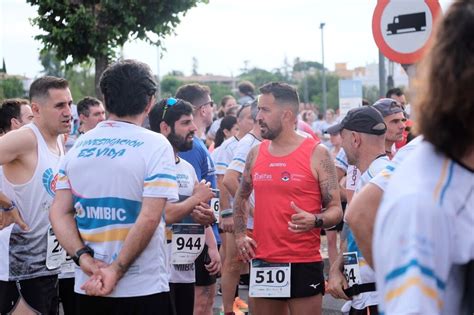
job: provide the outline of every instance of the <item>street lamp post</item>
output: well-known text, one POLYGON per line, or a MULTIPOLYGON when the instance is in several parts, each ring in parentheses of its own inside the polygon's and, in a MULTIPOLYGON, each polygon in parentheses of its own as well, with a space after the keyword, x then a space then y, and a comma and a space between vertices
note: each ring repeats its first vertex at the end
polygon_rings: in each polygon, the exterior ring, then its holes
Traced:
POLYGON ((326 75, 325 71, 324 54, 324 44, 323 31, 325 24, 326 23, 320 23, 321 35, 321 39, 322 59, 322 68, 323 66, 322 73, 322 85, 323 101, 323 113, 324 115, 327 109, 327 102, 326 83, 326 75))

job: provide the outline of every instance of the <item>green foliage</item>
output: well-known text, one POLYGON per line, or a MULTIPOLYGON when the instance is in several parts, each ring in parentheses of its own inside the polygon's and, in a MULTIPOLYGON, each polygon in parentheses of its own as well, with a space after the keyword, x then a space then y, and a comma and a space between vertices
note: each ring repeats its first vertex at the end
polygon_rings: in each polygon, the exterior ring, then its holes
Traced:
POLYGON ((87 96, 95 96, 95 78, 93 72, 92 74, 91 65, 83 64, 72 68, 69 68, 66 72, 65 77, 69 82, 69 84, 74 103, 76 103, 83 98, 87 96))
POLYGON ((380 92, 378 86, 371 85, 373 86, 363 86, 363 98, 367 99, 370 105, 371 104, 372 104, 379 99, 380 92))
POLYGON ((13 77, 8 77, 10 78, 2 79, 0 81, 0 99, 23 97, 25 97, 25 90, 24 90, 22 81, 17 78, 13 77))
POLYGON ((65 76, 64 65, 64 63, 59 60, 56 55, 55 51, 52 49, 48 50, 41 50, 39 58, 40 62, 43 67, 43 69, 41 73, 48 76, 63 77, 65 76))
MULTIPOLYGON (((319 71, 315 74, 306 76, 309 101, 313 103, 322 111, 322 72, 319 71)), ((326 73, 327 98, 328 108, 337 109, 339 105, 338 85, 339 79, 337 76, 330 74, 326 73)), ((302 100, 305 94, 305 84, 303 79, 298 85, 298 92, 302 100)))
POLYGON ((184 83, 173 76, 169 75, 165 75, 162 79, 160 83, 161 91, 161 97, 164 98, 170 97, 175 95, 178 88, 179 87, 184 83))
POLYGON ((189 9, 206 0, 102 0, 26 0, 32 5, 37 6, 38 16, 33 19, 33 24, 39 27, 44 33, 34 37, 43 43, 46 51, 52 48, 56 48, 58 59, 63 60, 68 60, 68 64, 76 64, 105 56, 109 58, 114 57, 114 48, 123 46, 129 38, 145 40, 150 43, 159 44, 161 38, 173 32, 173 29, 180 23, 181 13, 185 14, 189 9), (154 40, 149 37, 150 33, 158 34, 158 39, 154 40))
POLYGON ((219 105, 222 98, 227 95, 233 95, 231 88, 227 85, 214 83, 208 84, 211 90, 211 96, 214 102, 215 102, 219 105))
POLYGON ((76 66, 70 67, 66 67, 66 64, 57 57, 55 50, 43 50, 40 54, 40 61, 43 67, 42 74, 47 75, 65 78, 69 81, 69 86, 74 102, 76 103, 86 96, 95 96, 95 90, 94 75, 92 71, 92 64, 88 63, 82 63, 76 66))
POLYGON ((257 68, 253 68, 253 69, 243 73, 239 76, 239 80, 247 80, 253 83, 257 88, 261 86, 266 83, 274 81, 280 81, 287 82, 287 80, 285 80, 284 76, 280 71, 270 72, 269 71, 257 68))
POLYGON ((323 68, 322 64, 318 62, 312 61, 299 61, 299 59, 298 58, 293 66, 293 71, 297 72, 306 71, 313 69, 318 70, 322 70, 323 68))

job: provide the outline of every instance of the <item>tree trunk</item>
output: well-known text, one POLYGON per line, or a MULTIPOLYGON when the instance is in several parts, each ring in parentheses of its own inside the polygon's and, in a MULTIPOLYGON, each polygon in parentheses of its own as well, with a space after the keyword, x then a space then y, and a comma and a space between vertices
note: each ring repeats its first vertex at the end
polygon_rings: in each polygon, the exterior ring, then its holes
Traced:
POLYGON ((103 101, 103 96, 100 90, 99 83, 100 78, 103 72, 106 68, 108 65, 108 60, 107 56, 97 56, 95 59, 95 89, 97 98, 98 98, 103 101))

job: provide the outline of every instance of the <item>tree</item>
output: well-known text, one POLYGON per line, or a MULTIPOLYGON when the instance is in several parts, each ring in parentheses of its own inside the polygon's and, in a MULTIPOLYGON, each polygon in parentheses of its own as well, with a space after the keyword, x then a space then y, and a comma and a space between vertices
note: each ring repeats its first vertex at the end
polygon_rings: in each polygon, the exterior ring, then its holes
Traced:
POLYGON ((43 67, 42 74, 52 76, 61 77, 67 79, 69 83, 69 87, 74 101, 78 101, 86 96, 91 96, 95 95, 95 78, 93 73, 91 70, 92 64, 85 62, 74 66, 66 67, 66 63, 58 58, 54 48, 48 51, 44 50, 40 54, 39 58, 43 67))
POLYGON ((21 80, 15 77, 10 77, 0 80, 0 98, 10 98, 25 97, 25 91, 23 87, 23 84, 21 80))
POLYGON ((43 74, 49 76, 61 77, 65 77, 65 75, 64 71, 65 67, 64 62, 57 58, 56 53, 53 49, 49 50, 44 50, 40 52, 39 59, 43 67, 43 71, 40 72, 43 74))
POLYGON ((379 95, 380 94, 378 86, 373 85, 371 86, 363 86, 363 99, 364 97, 367 101, 368 99, 369 104, 372 104, 380 98, 379 95))
MULTIPOLYGON (((298 91, 299 95, 308 95, 309 101, 316 104, 322 104, 322 73, 317 70, 316 74, 306 75, 304 80, 301 81, 298 85, 298 91)), ((327 91, 328 108, 337 109, 339 106, 339 101, 338 86, 339 78, 334 75, 326 73, 327 91)), ((322 106, 319 106, 320 112, 322 112, 322 106)))
POLYGON ((318 62, 312 61, 302 61, 298 58, 296 58, 293 67, 293 71, 297 72, 306 71, 313 69, 318 70, 322 70, 323 68, 322 64, 318 62))
POLYGON ((230 86, 222 84, 216 83, 210 83, 208 85, 211 90, 211 95, 214 102, 219 106, 222 98, 227 95, 233 95, 232 91, 230 86))
POLYGON ((162 79, 160 83, 161 91, 161 97, 166 98, 166 97, 170 97, 175 95, 178 88, 179 87, 184 83, 173 76, 169 75, 165 75, 162 79))
MULTIPOLYGON (((56 49, 57 55, 60 60, 67 60, 68 66, 88 61, 92 59, 95 61, 95 77, 96 87, 101 74, 115 54, 114 49, 123 46, 129 38, 141 39, 153 44, 160 45, 162 38, 171 33, 179 23, 181 18, 180 13, 184 14, 191 8, 202 2, 207 4, 207 0, 71 0, 67 1, 45 0, 27 0, 32 6, 37 6, 38 16, 33 19, 33 23, 46 33, 35 36, 35 39, 40 40, 44 46, 43 50, 56 49), (151 33, 158 35, 158 39, 150 38, 151 33)), ((100 92, 97 87, 96 93, 100 96, 100 92)))
POLYGON ((254 68, 250 70, 239 75, 239 79, 242 80, 247 80, 251 82, 257 87, 259 87, 266 83, 274 81, 281 81, 286 82, 285 78, 284 77, 279 71, 271 72, 270 72, 266 70, 257 68, 254 68))

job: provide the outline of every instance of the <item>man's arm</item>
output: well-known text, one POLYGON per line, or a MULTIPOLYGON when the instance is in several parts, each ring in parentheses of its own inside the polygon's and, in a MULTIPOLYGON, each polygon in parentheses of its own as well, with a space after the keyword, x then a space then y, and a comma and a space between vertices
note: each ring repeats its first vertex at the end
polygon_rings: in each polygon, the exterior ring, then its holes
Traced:
POLYGON ((369 183, 353 198, 346 211, 345 218, 356 240, 358 247, 362 253, 362 255, 369 265, 373 268, 372 247, 373 234, 377 210, 380 204, 384 192, 376 185, 369 183))
POLYGON ((315 149, 312 156, 312 161, 311 161, 313 173, 315 173, 319 182, 322 199, 322 208, 326 210, 318 216, 324 221, 323 227, 328 228, 338 224, 342 219, 343 212, 341 206, 340 195, 338 181, 336 170, 333 159, 331 157, 330 153, 327 148, 319 144, 315 149))
MULTIPOLYGON (((219 174, 217 177, 217 186, 219 190, 220 194, 219 202, 220 204, 220 211, 222 212, 223 210, 232 211, 230 199, 231 199, 231 195, 225 186, 223 182, 224 175, 219 174)), ((228 232, 233 233, 233 227, 234 223, 232 214, 226 214, 223 218, 222 214, 221 216, 219 225, 224 232, 228 232)))
POLYGON ((239 183, 241 175, 241 173, 235 170, 229 169, 228 169, 225 174, 223 180, 223 184, 228 191, 231 196, 235 196, 239 187, 239 183))
POLYGON ((208 253, 210 260, 209 264, 206 264, 205 267, 209 272, 210 275, 213 275, 218 274, 221 268, 221 260, 219 252, 217 247, 217 243, 212 227, 210 227, 210 226, 206 228, 205 233, 205 240, 206 244, 208 247, 208 253))
MULTIPOLYGON (((80 236, 74 217, 75 212, 73 208, 73 200, 71 190, 57 190, 52 206, 49 213, 49 218, 56 236, 59 242, 69 255, 72 256, 80 249, 84 248, 85 245, 80 236)), ((81 254, 79 261, 81 269, 89 276, 98 271, 98 268, 106 266, 106 264, 95 259, 87 253, 82 255, 81 254)))
POLYGON ((35 138, 31 130, 27 129, 23 129, 19 130, 15 130, 8 133, 0 138, 0 165, 4 165, 19 159, 23 155, 28 153, 36 149, 36 143, 35 138))
MULTIPOLYGON (((328 279, 328 284, 326 292, 330 294, 337 299, 341 299, 350 300, 344 292, 344 289, 348 289, 348 284, 346 279, 343 273, 344 264, 343 263, 343 253, 347 251, 347 240, 343 238, 342 242, 342 246, 340 252, 332 265, 331 263, 328 279)), ((341 235, 342 238, 342 232, 341 235)))
POLYGON ((165 219, 167 224, 170 224, 180 222, 183 218, 191 213, 201 202, 206 203, 215 195, 210 188, 210 184, 203 181, 200 182, 195 184, 192 196, 181 202, 176 203, 168 202, 166 203, 165 212, 165 219))
MULTIPOLYGON (((36 154, 36 140, 31 130, 27 129, 18 130, 12 131, 1 137, 0 138, 0 163, 4 168, 4 172, 9 167, 9 163, 16 164, 15 167, 20 168, 24 171, 31 168, 33 173, 34 168, 25 163, 25 159, 28 154, 36 154)), ((9 211, 4 211, 0 210, 0 230, 1 230, 9 226, 13 223, 18 224, 22 230, 26 231, 30 228, 23 220, 18 209, 15 206, 14 209, 9 211)), ((0 191, 0 207, 5 208, 9 208, 13 206, 12 200, 0 191)))
POLYGON ((251 173, 260 145, 258 145, 251 149, 247 157, 245 167, 240 186, 236 193, 234 203, 234 231, 236 239, 237 247, 241 252, 242 258, 248 261, 255 256, 254 247, 256 247, 255 241, 246 236, 247 224, 247 219, 249 212, 249 198, 253 190, 253 185, 251 173))
POLYGON ((166 198, 143 197, 142 207, 138 217, 135 223, 130 230, 116 259, 108 266, 104 268, 100 268, 98 272, 85 284, 81 288, 86 291, 86 294, 91 295, 105 296, 110 294, 114 289, 117 283, 124 275, 135 260, 143 251, 148 245, 160 222, 164 207, 166 203, 166 198))

